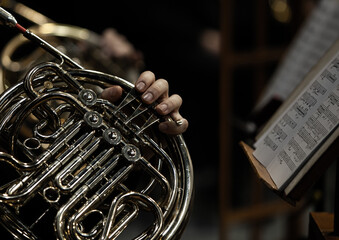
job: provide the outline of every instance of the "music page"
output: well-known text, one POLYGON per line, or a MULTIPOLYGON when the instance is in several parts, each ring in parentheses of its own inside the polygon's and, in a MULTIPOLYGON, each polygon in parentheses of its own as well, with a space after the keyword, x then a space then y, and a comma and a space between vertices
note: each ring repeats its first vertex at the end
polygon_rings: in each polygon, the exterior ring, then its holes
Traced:
POLYGON ((257 140, 253 154, 258 161, 262 163, 270 174, 278 189, 281 189, 289 179, 307 160, 312 153, 317 149, 330 133, 338 127, 339 119, 339 53, 338 51, 325 67, 316 75, 312 79, 289 106, 262 136, 257 140))
POLYGON ((339 37, 339 0, 321 0, 317 6, 310 15, 292 43, 285 57, 275 72, 271 79, 260 100, 255 107, 256 110, 262 109, 273 97, 278 98, 284 101, 302 80, 312 68, 339 37))

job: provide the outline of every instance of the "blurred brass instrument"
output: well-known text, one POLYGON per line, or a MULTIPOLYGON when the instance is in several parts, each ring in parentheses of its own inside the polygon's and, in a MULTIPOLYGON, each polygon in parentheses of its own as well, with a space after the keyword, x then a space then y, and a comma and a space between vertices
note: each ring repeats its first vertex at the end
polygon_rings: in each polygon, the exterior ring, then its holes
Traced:
POLYGON ((7 88, 0 96, 0 224, 13 239, 97 239, 104 240, 120 238, 125 239, 179 239, 185 227, 190 210, 193 191, 193 170, 188 150, 182 136, 169 136, 159 132, 158 125, 160 121, 171 121, 171 119, 159 116, 154 109, 154 105, 147 105, 142 102, 132 83, 114 75, 86 69, 76 61, 30 31, 22 27, 10 13, 0 7, 0 18, 2 23, 20 32, 25 38, 39 46, 51 55, 55 57, 54 61, 44 61, 24 70, 22 80, 5 78, 7 88), (119 101, 112 103, 99 97, 102 90, 112 85, 120 85, 123 89, 123 96, 119 101))
MULTIPOLYGON (((129 81, 133 81, 136 77, 143 64, 139 62, 135 63, 124 59, 115 59, 113 62, 101 49, 99 35, 89 30, 75 26, 57 23, 38 12, 24 5, 13 0, 3 0, 1 6, 6 7, 33 24, 30 28, 30 30, 79 63, 86 69, 91 69, 119 76, 129 81)), ((0 81, 4 84, 1 87, 7 88, 23 77, 27 70, 39 63, 52 60, 49 54, 40 48, 31 43, 31 42, 21 35, 18 35, 7 43, 2 52, 0 60, 1 66, 0 81)))

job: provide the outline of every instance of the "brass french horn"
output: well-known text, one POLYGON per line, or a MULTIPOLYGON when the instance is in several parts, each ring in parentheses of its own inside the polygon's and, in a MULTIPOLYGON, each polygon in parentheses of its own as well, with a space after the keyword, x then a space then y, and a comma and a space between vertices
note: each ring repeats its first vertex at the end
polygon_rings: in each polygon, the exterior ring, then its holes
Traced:
MULTIPOLYGON (((21 3, 11 0, 4 0, 1 5, 6 7, 33 24, 30 28, 31 31, 82 65, 85 69, 94 69, 98 71, 118 76, 132 82, 137 76, 143 66, 142 60, 135 61, 131 61, 124 59, 115 59, 112 61, 102 50, 100 44, 100 36, 94 32, 77 26, 57 23, 49 18, 21 3)), ((17 35, 6 44, 1 55, 0 60, 1 65, 0 80, 3 83, 0 88, 6 88, 12 85, 22 78, 29 69, 36 64, 53 60, 49 54, 45 51, 32 43, 22 35, 17 35)))
POLYGON ((134 89, 133 84, 116 76, 83 68, 80 64, 42 39, 32 32, 22 27, 11 14, 0 7, 0 19, 6 25, 21 32, 23 36, 36 44, 55 57, 55 61, 41 62, 26 71, 22 81, 10 81, 11 85, 0 96, 0 223, 13 239, 118 239, 179 239, 186 224, 190 210, 193 188, 193 171, 190 156, 182 135, 170 136, 160 133, 158 129, 159 122, 170 119, 159 116, 152 105, 147 105, 142 102, 134 89), (120 85, 123 89, 123 97, 115 103, 99 98, 102 90, 110 85, 120 85))

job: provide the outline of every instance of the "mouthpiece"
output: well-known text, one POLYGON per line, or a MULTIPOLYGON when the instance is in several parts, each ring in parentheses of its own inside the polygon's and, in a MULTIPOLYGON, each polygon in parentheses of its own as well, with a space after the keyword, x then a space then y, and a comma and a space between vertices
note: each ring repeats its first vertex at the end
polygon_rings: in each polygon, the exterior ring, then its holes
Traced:
POLYGON ((3 24, 10 27, 16 27, 17 23, 17 21, 12 14, 11 14, 2 8, 0 6, 0 20, 1 24, 3 24))

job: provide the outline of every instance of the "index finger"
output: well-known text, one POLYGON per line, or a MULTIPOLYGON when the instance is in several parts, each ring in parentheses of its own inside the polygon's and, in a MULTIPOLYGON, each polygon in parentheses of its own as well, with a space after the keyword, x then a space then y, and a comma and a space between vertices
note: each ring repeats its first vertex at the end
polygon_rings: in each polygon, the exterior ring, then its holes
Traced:
POLYGON ((141 73, 135 84, 136 90, 141 93, 142 93, 152 85, 155 81, 155 76, 153 72, 149 71, 144 71, 146 72, 141 73))

